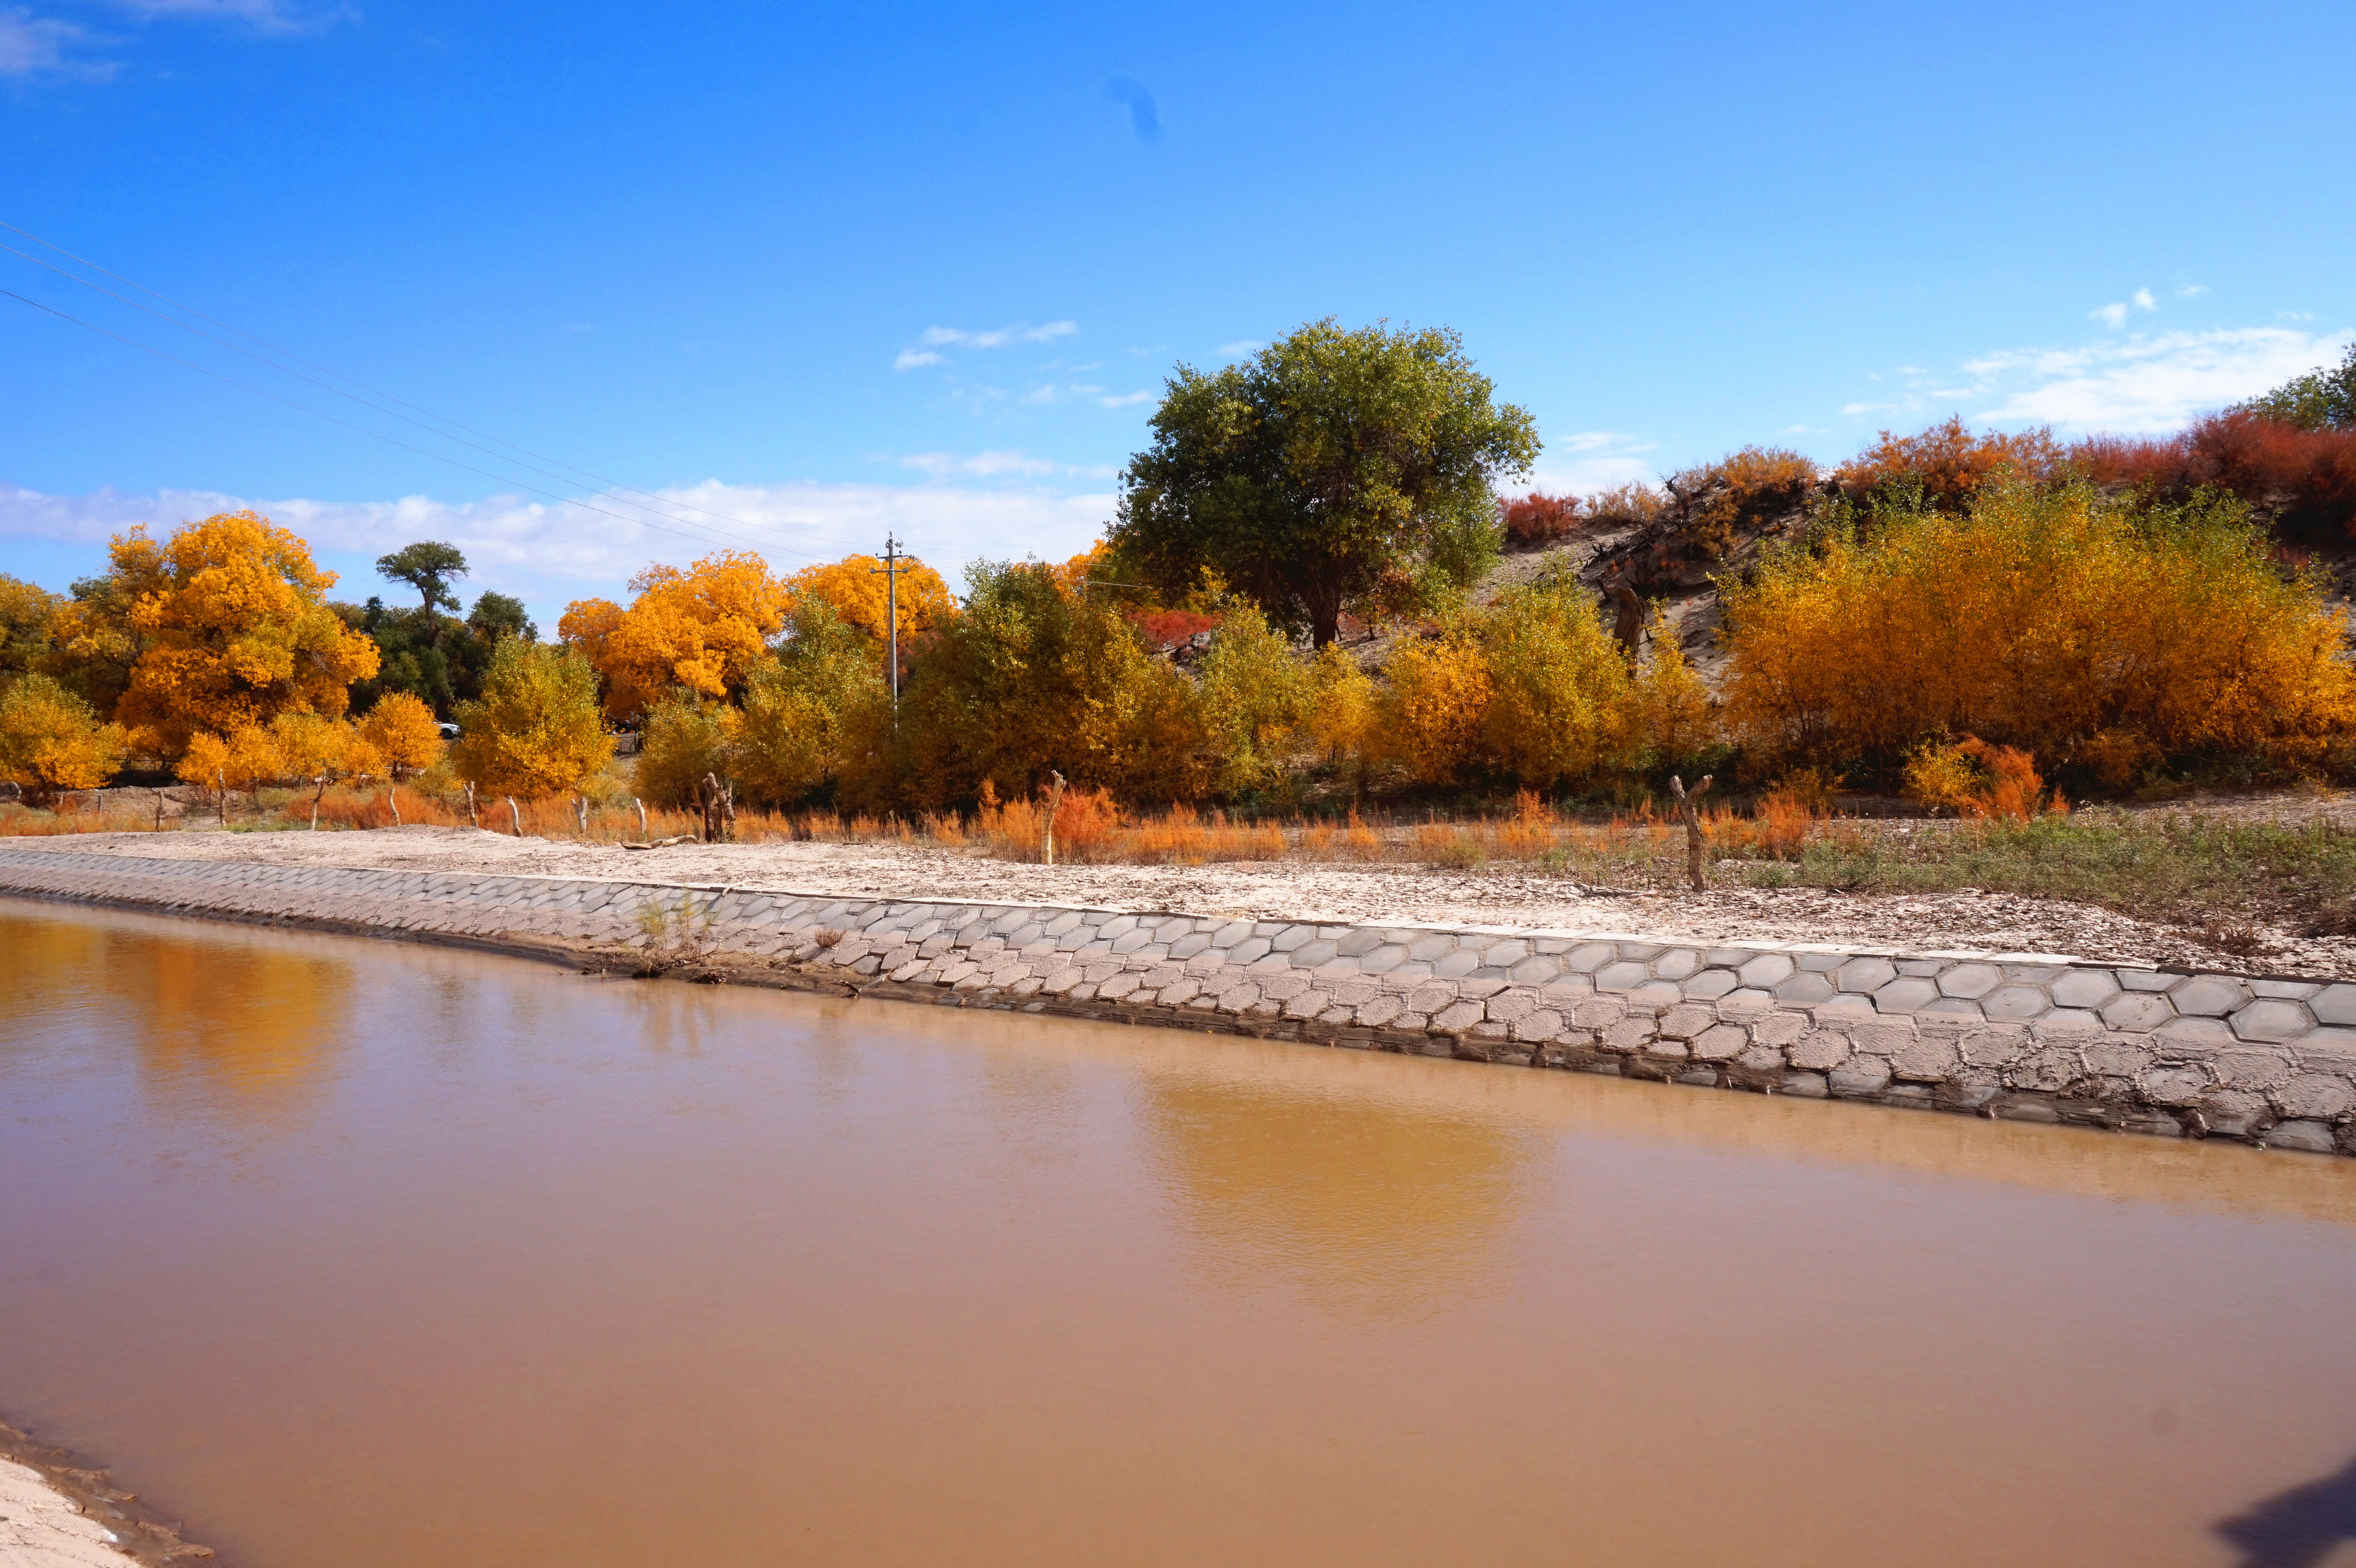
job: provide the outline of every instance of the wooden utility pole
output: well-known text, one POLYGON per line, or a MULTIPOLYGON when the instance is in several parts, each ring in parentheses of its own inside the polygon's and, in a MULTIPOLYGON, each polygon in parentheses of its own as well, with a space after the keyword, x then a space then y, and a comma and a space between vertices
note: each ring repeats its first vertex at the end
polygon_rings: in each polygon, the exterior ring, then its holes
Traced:
POLYGON ((888 533, 883 558, 885 564, 881 568, 870 569, 871 574, 884 574, 887 579, 887 651, 889 682, 895 723, 900 695, 900 675, 898 664, 896 589, 898 577, 912 568, 911 558, 902 552, 894 536, 888 533))
POLYGON ((1689 877, 1693 890, 1697 892, 1708 891, 1704 865, 1704 838, 1696 804, 1710 786, 1714 775, 1703 775, 1689 796, 1679 777, 1673 775, 1670 782, 1679 815, 1687 829, 1689 877))

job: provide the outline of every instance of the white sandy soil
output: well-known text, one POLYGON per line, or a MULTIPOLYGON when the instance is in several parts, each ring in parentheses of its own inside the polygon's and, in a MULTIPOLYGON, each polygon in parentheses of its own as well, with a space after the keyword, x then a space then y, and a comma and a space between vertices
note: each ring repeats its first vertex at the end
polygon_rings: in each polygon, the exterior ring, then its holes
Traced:
POLYGON ((2084 905, 1996 893, 1851 894, 1819 889, 1730 889, 1706 893, 1595 891, 1557 877, 1493 869, 1462 873, 1402 864, 1221 863, 1200 866, 1042 866, 1002 861, 926 844, 772 843, 625 850, 618 846, 516 837, 483 830, 412 827, 371 831, 85 835, 10 840, 0 853, 47 850, 351 867, 629 879, 852 895, 1059 904, 1342 923, 1437 924, 1605 932, 1697 941, 1819 943, 1922 952, 2027 953, 2259 974, 2356 976, 2356 940, 2303 938, 2233 911, 2215 913, 2253 930, 2269 950, 2239 959, 2203 944, 2196 933, 2084 905))

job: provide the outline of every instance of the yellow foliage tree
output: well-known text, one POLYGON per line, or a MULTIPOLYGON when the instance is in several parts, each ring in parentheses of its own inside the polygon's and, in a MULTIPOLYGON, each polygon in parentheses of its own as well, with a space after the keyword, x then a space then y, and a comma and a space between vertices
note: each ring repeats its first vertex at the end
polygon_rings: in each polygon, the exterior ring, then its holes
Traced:
POLYGON ((1868 539, 1839 532, 1813 549, 1772 551, 1749 582, 1730 587, 1729 711, 1746 743, 1767 762, 1870 763, 1892 773, 1923 738, 1965 733, 2096 773, 2119 757, 2267 756, 2293 766, 2310 765, 2356 722, 2356 681, 2343 657, 2348 626, 2312 582, 2285 576, 2271 560, 2268 542, 2232 504, 2137 512, 2083 487, 1999 483, 1975 492, 1961 514, 1929 509, 1881 517, 1868 539))
POLYGON ((49 651, 51 630, 66 601, 30 582, 0 573, 0 677, 30 671, 49 651))
POLYGON ((691 805, 706 773, 729 776, 731 744, 741 718, 737 709, 676 689, 647 712, 637 756, 633 767, 632 788, 643 800, 671 806, 691 805))
POLYGON ((1704 683, 1687 661, 1676 635, 1665 614, 1655 610, 1651 628, 1649 656, 1630 688, 1627 730, 1641 760, 1658 769, 1687 770, 1720 740, 1717 709, 1704 683))
POLYGON ((198 785, 237 791, 252 791, 262 784, 284 776, 285 769, 270 730, 255 725, 242 725, 224 736, 209 731, 192 733, 177 763, 177 777, 198 785))
POLYGON ((0 778, 17 785, 27 805, 49 806, 62 791, 100 787, 121 767, 126 747, 120 727, 100 722, 91 705, 45 675, 20 676, 0 694, 0 778))
POLYGON ((1488 756, 1528 786, 1544 789, 1562 781, 1582 782, 1625 759, 1631 726, 1631 682, 1620 650, 1590 597, 1573 583, 1510 590, 1480 624, 1492 685, 1479 721, 1481 741, 1488 756))
POLYGON ((1216 606, 1222 619, 1198 672, 1201 720, 1210 745, 1210 787, 1229 794, 1264 788, 1281 779, 1315 696, 1308 669, 1294 656, 1290 644, 1250 602, 1228 598, 1216 606))
POLYGON ((395 774, 420 772, 434 765, 443 755, 444 745, 438 724, 429 706, 412 693, 398 691, 383 694, 358 723, 359 736, 380 755, 384 767, 395 774))
POLYGON ((1387 667, 1388 684, 1380 708, 1383 749, 1400 762, 1419 783, 1437 784, 1458 780, 1481 762, 1483 731, 1495 685, 1489 659, 1472 626, 1459 624, 1435 639, 1410 641, 1393 654, 1387 667))
POLYGON ((151 541, 142 527, 112 541, 112 587, 129 603, 128 624, 143 642, 113 717, 126 726, 136 750, 176 758, 197 731, 224 732, 266 723, 281 713, 314 711, 334 717, 346 711, 350 683, 377 674, 380 656, 372 639, 346 626, 323 597, 337 577, 316 567, 304 540, 252 512, 224 513, 183 525, 161 546, 151 541))
POLYGON ((884 781, 870 775, 882 761, 891 726, 888 692, 867 636, 841 618, 826 601, 813 596, 798 604, 792 635, 774 659, 756 668, 749 677, 731 752, 734 775, 749 801, 787 806, 849 775, 856 792, 868 796, 884 793, 884 781))
POLYGON ((576 790, 608 763, 614 748, 598 714, 596 672, 574 651, 510 637, 497 644, 480 702, 462 704, 457 712, 462 736, 450 751, 458 776, 492 794, 540 795, 576 790))
MULTIPOLYGON (((889 626, 887 583, 881 557, 853 554, 839 561, 805 568, 786 581, 795 600, 814 599, 826 603, 841 620, 882 643, 889 626)), ((955 598, 940 574, 914 557, 904 558, 897 590, 898 636, 905 651, 916 636, 957 614, 955 598)))
POLYGON ((1376 719, 1376 688, 1374 682, 1337 642, 1318 652, 1310 667, 1311 697, 1306 726, 1312 738, 1332 766, 1352 765, 1357 769, 1361 784, 1376 719))
POLYGON ((784 624, 791 592, 755 552, 730 550, 701 559, 686 571, 659 564, 650 566, 629 583, 635 597, 626 610, 601 598, 571 603, 559 624, 560 639, 584 657, 605 683, 605 711, 618 720, 642 715, 675 686, 714 700, 733 696, 784 624))

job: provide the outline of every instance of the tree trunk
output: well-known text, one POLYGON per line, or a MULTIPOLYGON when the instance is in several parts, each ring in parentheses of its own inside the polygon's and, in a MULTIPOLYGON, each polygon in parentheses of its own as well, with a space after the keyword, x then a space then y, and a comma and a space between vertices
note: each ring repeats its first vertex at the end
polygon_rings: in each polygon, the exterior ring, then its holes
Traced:
POLYGON ((1679 815, 1687 829, 1689 880, 1694 891, 1707 891, 1704 860, 1705 840, 1697 808, 1697 802, 1711 785, 1713 775, 1703 775, 1689 796, 1679 777, 1673 775, 1670 782, 1679 815))
POLYGON ((1067 783, 1060 772, 1051 771, 1052 786, 1048 795, 1043 836, 1043 863, 1048 866, 1055 865, 1055 821, 1067 783))

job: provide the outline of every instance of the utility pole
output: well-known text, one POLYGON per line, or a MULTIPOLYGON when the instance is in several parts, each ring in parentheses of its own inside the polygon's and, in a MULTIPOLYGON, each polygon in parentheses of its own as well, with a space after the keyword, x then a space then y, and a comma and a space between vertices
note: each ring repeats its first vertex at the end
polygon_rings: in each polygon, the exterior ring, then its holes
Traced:
POLYGON ((871 574, 882 574, 887 577, 887 626, 889 682, 895 720, 900 695, 900 677, 897 654, 896 588, 898 576, 910 569, 910 558, 901 551, 895 538, 888 532, 884 556, 884 567, 871 570, 871 574))

